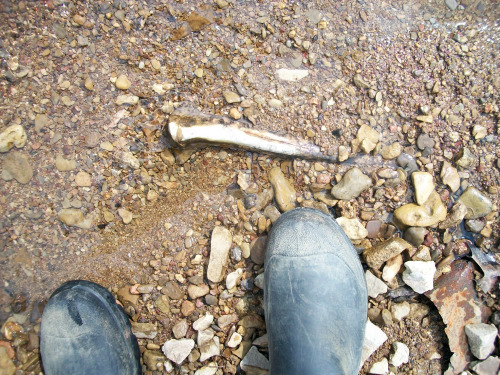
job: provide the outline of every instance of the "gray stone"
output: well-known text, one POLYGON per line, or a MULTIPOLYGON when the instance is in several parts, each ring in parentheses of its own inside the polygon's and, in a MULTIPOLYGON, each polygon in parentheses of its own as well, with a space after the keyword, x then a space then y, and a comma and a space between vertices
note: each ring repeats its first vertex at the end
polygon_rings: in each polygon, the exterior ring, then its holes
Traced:
POLYGON ((405 363, 407 363, 409 359, 409 349, 404 343, 398 342, 394 342, 393 344, 393 348, 394 352, 390 357, 389 363, 395 367, 398 367, 405 363))
POLYGON ((409 261, 404 263, 406 269, 403 273, 403 281, 409 286, 417 293, 421 294, 429 290, 433 289, 433 281, 434 275, 436 271, 435 263, 432 261, 423 262, 425 261, 409 261))
POLYGON ((387 335, 378 327, 374 325, 368 318, 366 326, 362 352, 360 366, 361 367, 370 356, 374 352, 388 339, 387 335))
POLYGON ((170 298, 174 300, 179 300, 183 299, 184 295, 185 295, 181 288, 178 286, 176 282, 170 281, 168 282, 167 282, 162 290, 162 292, 168 296, 170 298))
POLYGON ((420 246, 423 243, 428 232, 426 228, 420 227, 409 227, 404 233, 404 234, 403 238, 411 244, 416 247, 420 246))
POLYGON ((211 246, 209 262, 207 270, 207 278, 214 283, 220 282, 222 280, 228 258, 229 252, 232 242, 232 236, 228 229, 217 225, 213 230, 211 238, 211 246))
POLYGON ((483 193, 477 189, 473 187, 468 187, 464 193, 460 196, 459 201, 463 203, 467 208, 467 214, 465 215, 465 219, 477 219, 485 216, 491 212, 493 207, 490 199, 483 193))
POLYGON ((195 344, 194 340, 190 339, 178 339, 180 340, 171 339, 162 345, 162 350, 166 357, 170 360, 174 362, 179 365, 186 359, 193 349, 195 344))
POLYGON ((428 148, 432 149, 434 147, 435 143, 434 139, 427 134, 423 133, 419 135, 419 136, 417 139, 417 147, 421 150, 423 150, 428 147, 428 148))
POLYGON ((367 176, 358 168, 354 167, 345 173, 343 177, 339 183, 332 188, 331 193, 334 198, 339 199, 346 200, 350 200, 358 197, 363 191, 367 189, 372 185, 371 178, 367 176))
POLYGON ((214 338, 215 332, 213 329, 206 329, 204 330, 199 330, 197 336, 197 345, 200 347, 208 343, 214 338))
POLYGON ((372 298, 376 298, 379 294, 383 294, 387 292, 387 285, 381 280, 375 276, 368 270, 365 273, 365 277, 367 288, 368 295, 372 298))
POLYGON ((3 166, 4 172, 8 172, 10 178, 9 179, 13 178, 21 184, 25 184, 29 182, 33 176, 33 170, 29 161, 28 157, 21 153, 16 151, 12 151, 5 157, 3 166))
POLYGON ((409 174, 419 170, 418 166, 415 159, 411 156, 407 154, 403 153, 397 158, 397 164, 400 166, 409 174))
POLYGON ((457 1, 455 0, 445 0, 445 3, 448 8, 453 11, 457 9, 458 5, 457 1))
POLYGON ((477 233, 481 232, 481 230, 485 227, 485 223, 483 221, 476 219, 474 220, 467 220, 465 223, 465 225, 466 229, 472 232, 477 233))
POLYGON ((491 356, 486 359, 486 360, 472 364, 471 369, 478 375, 485 375, 498 374, 498 372, 500 368, 500 361, 499 357, 491 356))
POLYGON ((200 347, 200 356, 199 361, 202 362, 214 356, 219 356, 220 354, 219 342, 219 338, 218 336, 214 336, 212 340, 205 344, 200 347))
POLYGON ((481 360, 485 359, 494 351, 495 347, 495 341, 498 333, 498 329, 492 324, 477 323, 475 324, 469 324, 465 326, 465 332, 467 336, 468 340, 469 346, 473 355, 477 358, 481 360))
POLYGON ((241 369, 246 372, 250 372, 255 368, 259 369, 268 370, 270 369, 269 362, 267 358, 262 354, 258 350, 255 346, 252 346, 240 363, 241 369))

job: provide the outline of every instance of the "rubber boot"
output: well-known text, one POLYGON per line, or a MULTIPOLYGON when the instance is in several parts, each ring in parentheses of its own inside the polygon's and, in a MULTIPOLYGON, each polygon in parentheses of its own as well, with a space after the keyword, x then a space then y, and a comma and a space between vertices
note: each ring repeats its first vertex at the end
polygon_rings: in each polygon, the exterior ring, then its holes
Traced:
POLYGON ((117 304, 113 295, 100 285, 91 282, 80 280, 66 282, 53 293, 46 306, 42 315, 40 348, 44 370, 46 375, 95 374, 105 374, 136 375, 141 373, 140 356, 137 340, 132 332, 130 323, 123 309, 117 304))
POLYGON ((339 225, 329 216, 317 210, 308 208, 298 208, 283 214, 274 224, 268 238, 265 261, 265 287, 264 291, 265 315, 269 343, 270 375, 358 374, 367 315, 367 293, 362 267, 357 254, 351 243, 339 225))

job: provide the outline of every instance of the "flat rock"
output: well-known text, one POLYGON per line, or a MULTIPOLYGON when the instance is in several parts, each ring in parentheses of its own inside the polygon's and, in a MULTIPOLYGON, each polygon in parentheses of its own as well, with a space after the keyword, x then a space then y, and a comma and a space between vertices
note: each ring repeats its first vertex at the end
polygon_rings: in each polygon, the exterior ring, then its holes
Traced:
POLYGON ((189 325, 186 320, 182 319, 174 325, 172 329, 172 333, 173 333, 175 338, 178 339, 185 337, 187 333, 189 326, 189 325))
POLYGON ((376 130, 365 124, 362 124, 358 130, 356 138, 364 152, 367 153, 371 152, 379 141, 380 139, 380 133, 376 130), (365 143, 365 146, 362 145, 365 143))
POLYGON ((491 356, 486 359, 486 360, 479 362, 476 363, 471 366, 472 370, 478 375, 485 375, 498 374, 498 372, 500 368, 500 361, 499 357, 491 356))
POLYGON ((388 338, 386 334, 378 327, 375 325, 368 319, 367 321, 363 345, 361 358, 360 367, 361 368, 365 362, 388 338))
POLYGON ((285 177, 283 173, 279 167, 273 167, 269 172, 268 177, 271 184, 274 190, 274 197, 278 206, 282 212, 288 211, 296 207, 296 192, 292 185, 285 177))
POLYGON ((424 293, 429 290, 433 289, 433 281, 434 275, 436 271, 435 263, 432 261, 409 261, 404 263, 405 269, 402 277, 404 282, 409 286, 416 292, 420 294, 424 293))
POLYGON ((207 365, 195 371, 194 375, 214 375, 218 370, 218 366, 216 362, 212 362, 207 365))
POLYGON ((460 187, 460 177, 456 168, 453 167, 449 162, 445 161, 444 160, 440 176, 442 180, 442 182, 450 188, 452 192, 453 192, 457 191, 460 187))
POLYGON ((217 319, 217 325, 222 329, 223 329, 231 324, 236 323, 239 319, 238 315, 236 314, 229 314, 227 315, 223 315, 217 319))
POLYGON ((353 83, 359 88, 369 88, 370 86, 367 82, 366 83, 360 74, 356 74, 353 78, 353 83))
POLYGON ((200 356, 199 361, 202 362, 214 356, 220 356, 219 338, 218 336, 214 336, 212 340, 205 344, 200 347, 200 356))
POLYGON ((58 156, 55 161, 55 165, 57 170, 62 172, 69 171, 70 171, 76 168, 76 160, 68 159, 63 158, 65 157, 59 156, 58 156))
POLYGON ((25 184, 29 182, 33 176, 33 170, 31 165, 27 156, 17 151, 12 151, 5 157, 3 165, 4 171, 2 175, 3 179, 9 180, 13 178, 18 182, 22 184, 25 184), (5 175, 8 174, 8 176, 5 175))
POLYGON ((435 185, 433 180, 433 176, 427 172, 417 172, 413 172, 411 176, 415 191, 415 195, 416 201, 418 205, 422 205, 426 202, 430 195, 434 191, 435 185))
POLYGON ((189 316, 194 313, 194 312, 196 308, 194 304, 190 301, 185 300, 185 301, 182 302, 181 307, 181 311, 182 315, 186 317, 189 316))
POLYGON ((434 225, 445 219, 447 214, 446 207, 444 206, 438 193, 433 191, 426 202, 422 205, 413 204, 413 203, 403 205, 394 211, 394 217, 396 221, 404 226, 425 227, 434 225))
POLYGON ((465 326, 465 332, 467 336, 469 347, 473 355, 477 358, 481 360, 485 359, 494 351, 495 347, 495 341, 498 334, 498 329, 492 324, 477 323, 473 324, 469 324, 465 326))
POLYGON ((396 256, 405 250, 412 248, 412 245, 400 238, 395 237, 367 249, 363 252, 363 256, 367 264, 373 269, 377 270, 388 260, 396 256))
POLYGON ((115 103, 117 104, 115 105, 125 105, 123 104, 130 105, 134 105, 138 103, 139 101, 139 97, 135 95, 129 94, 125 94, 127 95, 119 95, 116 99, 115 103))
POLYGON ((358 168, 354 167, 346 172, 339 183, 332 188, 331 193, 334 198, 339 199, 346 200, 350 200, 358 197, 363 191, 367 189, 372 185, 371 178, 367 176, 358 168))
POLYGON ((172 339, 164 343, 162 350, 166 357, 170 360, 174 362, 179 365, 184 361, 191 352, 194 347, 195 343, 193 339, 187 339, 183 338, 178 340, 172 339))
POLYGON ((264 264, 266 249, 267 240, 267 236, 259 236, 251 242, 250 247, 250 257, 252 261, 256 264, 261 265, 259 264, 264 264))
POLYGON ((204 330, 205 330, 210 327, 214 320, 214 316, 212 314, 208 313, 207 314, 200 318, 196 320, 193 324, 193 329, 197 331, 204 330))
POLYGON ((199 285, 189 285, 187 291, 190 298, 194 300, 195 299, 202 297, 208 294, 210 290, 208 286, 209 285, 203 284, 199 285))
POLYGON ((170 302, 167 296, 166 295, 162 295, 156 299, 155 302, 155 307, 160 311, 165 314, 168 314, 170 311, 170 302))
POLYGON ((137 338, 140 339, 142 338, 147 339, 154 339, 157 335, 158 333, 156 325, 151 323, 141 323, 131 321, 132 331, 137 338))
POLYGON ((389 363, 395 367, 397 368, 403 364, 408 362, 409 358, 409 348, 404 343, 400 342, 394 342, 392 346, 393 348, 393 352, 390 357, 389 363))
POLYGON ((224 91, 223 94, 225 101, 230 104, 234 103, 238 103, 241 102, 241 98, 240 97, 237 93, 230 91, 224 91))
POLYGON ((160 351, 154 350, 145 350, 142 356, 144 362, 150 371, 154 371, 161 370, 163 366, 163 362, 165 361, 165 356, 160 351))
POLYGON ((45 114, 37 114, 35 117, 35 131, 38 133, 44 128, 48 125, 49 119, 47 115, 45 114))
POLYGON ((367 230, 357 218, 351 219, 344 217, 339 217, 335 219, 350 240, 360 240, 366 238, 368 234, 367 230))
POLYGON ((444 274, 436 280, 433 290, 425 294, 436 306, 443 320, 446 325, 445 332, 448 338, 449 346, 450 350, 453 354, 450 360, 450 366, 446 373, 459 373, 465 369, 470 360, 470 353, 466 338, 464 327, 469 324, 487 321, 491 312, 488 307, 480 302, 475 289, 474 276, 474 266, 469 262, 462 260, 456 260, 451 264, 449 273, 444 274))
POLYGON ((258 350, 255 346, 252 346, 240 363, 241 369, 246 372, 253 373, 252 370, 257 369, 265 370, 269 371, 270 368, 268 359, 262 354, 258 350))
POLYGON ((86 218, 83 213, 80 209, 70 208, 65 209, 61 209, 58 213, 58 219, 65 224, 69 226, 74 226, 83 229, 88 229, 92 227, 92 218, 86 218))
POLYGON ((199 330, 197 334, 197 345, 200 347, 210 342, 214 338, 215 332, 213 329, 206 329, 204 330, 199 330))
POLYGON ((485 216, 491 212, 493 207, 490 199, 483 193, 477 189, 473 187, 468 187, 464 193, 460 196, 459 201, 463 203, 467 208, 467 214, 465 215, 465 219, 477 219, 485 216))
POLYGON ((182 300, 185 294, 184 293, 181 288, 177 285, 177 283, 173 281, 168 281, 170 282, 167 282, 162 290, 163 294, 164 293, 170 298, 174 300, 182 300))
POLYGON ((232 243, 232 236, 228 229, 217 225, 213 230, 211 238, 211 246, 209 262, 207 270, 207 278, 214 283, 220 282, 222 280, 228 258, 229 251, 232 243))
POLYGON ((117 158, 122 168, 140 169, 140 163, 138 159, 130 152, 126 151, 122 152, 118 152, 116 155, 116 159, 117 158))
POLYGON ((0 135, 0 152, 5 152, 9 151, 12 147, 21 148, 25 145, 27 140, 27 136, 23 126, 16 124, 17 125, 12 125, 6 128, 0 135))
POLYGON ((123 208, 121 208, 117 210, 120 217, 121 217, 124 224, 128 224, 132 222, 133 218, 133 213, 123 208))
POLYGON ((365 279, 367 287, 368 295, 372 298, 376 298, 379 294, 383 294, 387 292, 388 289, 386 284, 378 278, 372 274, 368 269, 365 273, 365 279))
POLYGON ((421 150, 423 150, 427 148, 431 148, 432 149, 434 147, 435 143, 434 139, 430 136, 427 134, 423 133, 419 135, 419 136, 417 139, 417 147, 421 150))
POLYGON ((369 374, 380 375, 384 375, 389 373, 389 366, 387 358, 382 358, 381 360, 375 363, 371 366, 369 370, 369 374))
POLYGON ((306 77, 309 73, 309 71, 304 69, 288 69, 282 68, 284 69, 279 69, 275 72, 278 74, 278 78, 282 80, 287 81, 295 82, 300 80, 306 77))
POLYGON ((445 0, 445 3, 448 8, 453 11, 457 9, 458 5, 457 1, 455 0, 445 0))

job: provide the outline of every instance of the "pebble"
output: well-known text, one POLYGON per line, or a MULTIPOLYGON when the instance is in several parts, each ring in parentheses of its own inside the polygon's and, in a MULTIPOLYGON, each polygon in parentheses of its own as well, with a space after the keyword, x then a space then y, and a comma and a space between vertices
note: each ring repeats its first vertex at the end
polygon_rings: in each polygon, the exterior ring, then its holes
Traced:
POLYGON ((485 375, 498 374, 498 372, 500 368, 500 361, 499 357, 491 356, 486 359, 486 360, 472 364, 471 369, 478 375, 485 375))
POLYGON ((0 152, 5 152, 9 151, 12 147, 21 148, 25 145, 27 140, 27 136, 24 128, 20 125, 11 125, 4 130, 0 135, 0 152))
POLYGON ((198 298, 202 297, 208 294, 209 293, 209 289, 208 285, 204 284, 200 285, 189 285, 188 288, 188 294, 190 298, 194 300, 198 298))
POLYGON ((215 334, 215 331, 212 329, 206 329, 204 330, 199 330, 197 336, 197 345, 201 347, 202 346, 210 342, 213 338, 215 334))
POLYGON ((477 219, 483 217, 487 215, 491 212, 493 208, 491 200, 484 193, 471 186, 466 189, 464 193, 460 196, 459 201, 464 204, 467 208, 467 214, 465 215, 465 219, 477 219))
POLYGON ((278 78, 282 80, 287 81, 296 82, 306 77, 309 73, 309 71, 304 69, 288 69, 282 68, 284 69, 279 69, 275 72, 278 74, 278 78))
POLYGON ((476 141, 480 140, 486 137, 487 135, 487 129, 483 126, 479 125, 475 125, 473 128, 472 133, 476 141))
POLYGON ((118 152, 116 156, 120 163, 122 168, 140 169, 140 163, 138 159, 130 152, 126 151, 122 152, 118 152))
POLYGON ((245 355, 240 363, 240 366, 242 370, 248 373, 255 373, 255 369, 269 370, 270 368, 268 359, 262 354, 258 350, 255 346, 252 346, 246 355, 245 355))
POLYGON ((474 233, 479 233, 485 227, 485 223, 483 221, 479 220, 467 220, 465 224, 466 229, 474 233))
POLYGON ((59 156, 58 156, 55 161, 55 165, 57 170, 62 172, 66 171, 70 171, 76 168, 76 160, 68 159, 63 158, 65 157, 59 156))
POLYGON ((498 334, 498 330, 493 324, 477 323, 475 324, 469 324, 465 326, 465 332, 467 336, 469 346, 472 353, 475 357, 481 360, 485 359, 494 351, 495 347, 495 341, 498 334))
POLYGON ((365 279, 367 287, 367 291, 370 298, 376 298, 379 294, 383 294, 387 292, 388 288, 386 284, 378 278, 372 274, 368 269, 365 273, 365 279))
POLYGON ((339 154, 338 156, 339 162, 342 162, 348 159, 349 157, 349 152, 345 146, 341 145, 340 147, 339 145, 338 154, 339 154))
POLYGON ((266 207, 263 212, 265 216, 271 220, 271 223, 274 223, 281 215, 281 213, 279 211, 276 206, 270 205, 266 207))
POLYGON ((435 143, 434 139, 430 136, 427 134, 423 133, 419 135, 419 137, 417 139, 417 147, 421 150, 423 150, 427 148, 431 149, 434 147, 435 143))
POLYGON ((131 323, 132 329, 132 331, 137 338, 140 339, 142 338, 147 339, 154 339, 157 335, 158 333, 156 325, 151 323, 140 323, 132 321, 131 323))
POLYGON ((243 274, 243 269, 240 268, 228 274, 226 278, 226 287, 229 291, 230 290, 236 287, 238 282, 240 281, 243 274))
POLYGON ((211 246, 209 262, 207 270, 207 278, 216 284, 222 280, 226 264, 228 260, 229 251, 232 243, 232 236, 228 229, 217 225, 213 230, 211 238, 211 246))
POLYGON ((414 172, 419 170, 418 166, 415 159, 412 156, 405 153, 402 153, 397 159, 397 164, 403 168, 408 174, 412 174, 414 172))
POLYGON ((406 204, 398 208, 394 212, 394 218, 401 224, 407 226, 425 227, 432 226, 445 219, 447 214, 446 208, 444 206, 438 193, 433 191, 424 205, 419 205, 411 203, 410 204, 406 204))
POLYGON ((344 200, 350 200, 358 197, 363 191, 367 189, 372 185, 371 178, 367 176, 358 168, 354 167, 346 172, 339 183, 332 188, 331 193, 334 198, 344 200))
POLYGON ((117 210, 120 217, 121 217, 124 224, 128 224, 132 222, 133 218, 133 213, 123 208, 121 208, 117 210))
POLYGON ((453 192, 457 191, 460 187, 460 177, 456 168, 455 168, 449 163, 450 162, 444 161, 440 176, 444 184, 450 187, 451 191, 453 192))
POLYGON ((403 238, 408 242, 414 246, 417 247, 421 245, 424 241, 425 237, 428 232, 426 228, 420 227, 410 227, 405 230, 403 238))
POLYGON ((269 106, 273 108, 278 108, 282 107, 283 103, 278 99, 273 98, 268 101, 269 106))
POLYGON ((127 95, 119 95, 116 99, 115 103, 117 104, 115 105, 121 105, 125 104, 130 105, 134 105, 138 103, 139 101, 139 97, 135 95, 129 94, 125 94, 127 95))
POLYGON ((89 42, 89 40, 88 38, 81 35, 80 34, 77 38, 77 42, 80 47, 83 47, 88 46, 89 42))
POLYGON ((434 275, 436 271, 436 267, 433 261, 409 261, 404 263, 405 269, 402 277, 404 282, 413 289, 416 293, 422 294, 427 291, 433 289, 433 283, 434 275))
POLYGON ((345 217, 337 217, 336 220, 343 230, 349 239, 353 241, 357 240, 361 240, 367 237, 368 231, 357 218, 349 219, 345 217))
POLYGON ((185 337, 187 333, 189 326, 186 320, 182 319, 175 324, 172 329, 172 333, 173 333, 175 338, 178 339, 185 337))
POLYGON ((237 332, 233 332, 233 333, 228 341, 226 345, 227 347, 234 348, 238 346, 241 342, 242 340, 242 335, 237 332))
POLYGON ((3 167, 2 178, 7 181, 13 179, 22 184, 25 184, 29 182, 33 176, 33 170, 29 160, 27 156, 17 151, 11 151, 5 158, 3 167))
POLYGON ((214 321, 214 317, 212 314, 208 313, 207 314, 200 318, 196 320, 193 324, 193 329, 197 331, 200 331, 208 329, 213 322, 214 321))
POLYGON ((48 116, 45 114, 37 114, 35 117, 35 131, 38 133, 44 128, 47 126, 48 122, 48 116))
POLYGON ((92 182, 90 174, 86 172, 82 171, 81 171, 77 173, 75 177, 75 183, 80 187, 90 187, 92 184, 92 182))
POLYGON ((193 339, 188 339, 182 338, 184 339, 172 339, 164 343, 162 350, 166 357, 170 360, 174 362, 179 365, 186 359, 191 352, 194 347, 195 343, 193 339))
POLYGON ((274 190, 274 197, 278 206, 282 212, 286 212, 296 207, 296 192, 290 182, 285 177, 283 173, 279 167, 273 167, 269 172, 268 177, 271 184, 274 190))
POLYGON ((224 91, 223 94, 223 96, 227 103, 232 104, 241 102, 241 98, 240 97, 237 93, 230 91, 224 91))
POLYGON ((69 226, 74 226, 83 229, 89 229, 92 225, 92 218, 85 218, 82 211, 78 209, 72 208, 67 208, 65 209, 61 209, 58 213, 58 219, 65 224, 69 226))
POLYGON ((387 260, 382 273, 382 279, 389 283, 391 283, 399 272, 403 263, 403 258, 400 254, 396 256, 387 260))
POLYGON ((453 11, 457 9, 458 5, 457 1, 455 0, 445 0, 445 3, 448 8, 453 11))
POLYGON ((467 213, 467 207, 459 200, 450 210, 445 220, 440 223, 439 226, 440 229, 445 229, 453 227, 459 225, 462 221, 467 213))
POLYGON ((382 157, 387 160, 390 160, 396 158, 401 154, 402 150, 402 146, 398 142, 394 142, 394 143, 390 145, 383 148, 381 152, 382 157))
POLYGON ((365 124, 362 124, 357 133, 357 137, 356 138, 359 143, 362 150, 366 153, 370 153, 376 146, 380 139, 380 133, 376 130, 365 124))
POLYGON ((167 314, 170 312, 170 306, 168 297, 166 295, 162 295, 156 299, 155 303, 155 307, 162 312, 162 313, 167 314))
POLYGON ((171 281, 167 282, 162 290, 163 294, 164 293, 170 298, 174 300, 182 300, 185 294, 184 293, 180 287, 174 282, 171 281))
POLYGON ((90 77, 87 77, 84 82, 84 86, 87 90, 92 91, 94 88, 94 83, 90 77))
POLYGON ((395 237, 390 239, 365 250, 363 253, 363 257, 370 268, 377 270, 388 260, 398 255, 403 252, 403 251, 412 247, 409 243, 404 240, 400 238, 395 237))
POLYGON ((367 82, 366 83, 360 74, 356 74, 353 78, 353 83, 354 83, 356 87, 364 89, 371 87, 370 86, 367 82))
POLYGON ((434 190, 435 186, 434 184, 433 177, 430 173, 424 172, 417 172, 413 172, 411 176, 415 191, 415 195, 416 201, 418 205, 422 205, 426 202, 430 195, 434 190))
POLYGON ((220 337, 216 336, 214 338, 207 343, 203 345, 199 348, 200 350, 200 356, 199 361, 202 362, 214 356, 220 356, 219 338, 220 337))
MULTIPOLYGON (((195 371, 194 375, 216 375, 214 374, 218 371, 218 367, 217 363, 213 362, 212 362, 207 365, 208 366, 203 366, 203 367, 195 371)), ((220 1, 222 0, 217 0, 220 1)))
POLYGON ((126 76, 122 74, 116 79, 115 84, 116 87, 121 90, 126 90, 130 88, 131 87, 131 83, 127 77, 128 76, 126 76))
POLYGON ((236 120, 237 120, 241 119, 242 115, 238 109, 233 107, 233 108, 230 109, 229 112, 230 117, 236 120))
POLYGON ((146 365, 150 371, 156 371, 160 370, 163 366, 163 362, 165 361, 165 357, 161 352, 154 350, 145 350, 143 354, 143 360, 146 365))
POLYGON ((188 301, 186 300, 182 302, 181 307, 181 312, 183 316, 189 316, 193 313, 194 313, 196 306, 190 301, 188 301))
POLYGON ((397 368, 398 367, 405 363, 408 363, 409 357, 409 348, 404 343, 400 342, 394 342, 392 346, 394 352, 391 354, 389 362, 392 365, 397 368))
POLYGON ((394 320, 398 322, 403 320, 405 318, 410 314, 410 305, 408 302, 404 301, 405 302, 397 303, 393 303, 391 306, 391 312, 394 320))
POLYGON ((379 361, 375 363, 370 367, 369 374, 380 375, 384 375, 389 373, 389 366, 387 358, 384 357, 379 361))
POLYGON ((472 167, 475 163, 476 159, 476 157, 469 149, 464 147, 460 151, 457 155, 455 159, 455 161, 456 165, 460 167, 462 169, 468 169, 472 167))
POLYGON ((1 346, 0 347, 0 373, 3 375, 13 375, 16 371, 16 367, 14 363, 7 353, 7 349, 5 347, 1 346))
POLYGON ((386 334, 378 327, 374 324, 368 319, 366 325, 362 351, 360 366, 361 367, 365 362, 388 338, 386 334))

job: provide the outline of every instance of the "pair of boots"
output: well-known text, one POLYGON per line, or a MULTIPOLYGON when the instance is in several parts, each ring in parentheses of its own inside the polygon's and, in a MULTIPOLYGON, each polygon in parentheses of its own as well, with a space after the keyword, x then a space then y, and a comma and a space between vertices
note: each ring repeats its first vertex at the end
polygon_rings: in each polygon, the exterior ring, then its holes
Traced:
MULTIPOLYGON (((362 268, 354 248, 340 227, 331 217, 316 210, 301 208, 284 213, 275 223, 268 237, 265 264, 265 287, 264 291, 265 315, 269 343, 270 375, 358 374, 367 312, 367 294, 362 268)), ((141 374, 139 347, 126 315, 110 293, 99 285, 85 281, 69 281, 56 290, 51 297, 43 314, 41 328, 41 355, 46 374, 141 374)))

